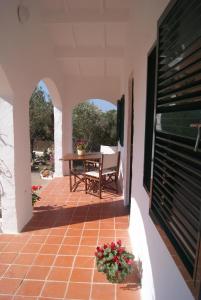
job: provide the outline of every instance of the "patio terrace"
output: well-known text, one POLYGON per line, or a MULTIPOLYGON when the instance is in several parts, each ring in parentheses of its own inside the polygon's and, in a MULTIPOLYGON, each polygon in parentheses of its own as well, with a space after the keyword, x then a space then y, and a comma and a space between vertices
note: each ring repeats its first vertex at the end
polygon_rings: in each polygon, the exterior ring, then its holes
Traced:
POLYGON ((108 193, 103 193, 103 200, 93 196, 87 195, 81 189, 73 193, 69 193, 69 186, 68 177, 54 179, 43 191, 41 200, 35 205, 33 217, 24 229, 22 233, 15 235, 1 234, 0 239, 0 299, 27 299, 31 300, 40 299, 100 299, 117 300, 124 299, 131 300, 136 300, 140 299, 140 290, 138 277, 133 274, 125 284, 111 284, 107 282, 104 275, 96 271, 94 254, 96 246, 108 242, 119 240, 120 238, 129 251, 130 247, 128 232, 129 212, 128 208, 124 207, 122 196, 108 193))

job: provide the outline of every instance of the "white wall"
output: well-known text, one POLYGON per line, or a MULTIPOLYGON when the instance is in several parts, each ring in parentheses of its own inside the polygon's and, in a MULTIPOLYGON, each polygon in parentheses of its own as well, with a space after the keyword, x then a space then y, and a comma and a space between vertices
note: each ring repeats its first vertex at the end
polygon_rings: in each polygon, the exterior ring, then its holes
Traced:
MULTIPOLYGON (((131 18, 128 30, 128 41, 127 58, 125 68, 125 86, 126 96, 128 96, 128 81, 132 70, 134 75, 134 140, 133 163, 132 198, 131 202, 130 235, 136 256, 142 261, 143 274, 142 281, 142 299, 147 300, 189 300, 193 298, 179 271, 157 231, 149 215, 149 204, 150 200, 143 187, 144 140, 145 120, 146 87, 147 65, 147 54, 156 38, 157 20, 168 2, 167 0, 142 0, 138 1, 134 1, 131 13, 131 18)), ((126 111, 126 126, 128 126, 128 109, 126 111)))

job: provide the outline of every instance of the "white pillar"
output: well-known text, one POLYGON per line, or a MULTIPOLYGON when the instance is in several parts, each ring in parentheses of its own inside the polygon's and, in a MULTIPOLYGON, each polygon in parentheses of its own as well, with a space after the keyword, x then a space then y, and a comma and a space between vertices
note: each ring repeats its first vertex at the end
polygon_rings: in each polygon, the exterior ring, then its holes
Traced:
POLYGON ((29 92, 25 92, 25 88, 24 91, 22 86, 19 93, 21 94, 16 95, 16 98, 14 102, 14 159, 15 185, 15 195, 16 209, 17 227, 17 231, 20 232, 30 219, 32 216, 32 211, 31 188, 31 163, 30 144, 29 107, 29 100, 28 102, 30 96, 29 92))
POLYGON ((63 122, 62 117, 62 111, 58 108, 54 106, 54 161, 55 169, 54 176, 56 177, 60 177, 63 175, 62 162, 60 159, 61 158, 63 154, 62 139, 63 134, 62 125, 63 122))
MULTIPOLYGON (((63 153, 70 153, 73 151, 72 146, 72 106, 68 103, 67 103, 64 110, 63 130, 63 137, 64 135, 63 142, 63 153)), ((69 173, 68 162, 63 162, 63 175, 68 175, 69 173)))
POLYGON ((0 203, 0 208, 2 217, 1 220, 1 232, 13 232, 17 231, 17 220, 16 216, 15 195, 14 157, 14 138, 13 115, 13 105, 1 98, 0 99, 0 203))

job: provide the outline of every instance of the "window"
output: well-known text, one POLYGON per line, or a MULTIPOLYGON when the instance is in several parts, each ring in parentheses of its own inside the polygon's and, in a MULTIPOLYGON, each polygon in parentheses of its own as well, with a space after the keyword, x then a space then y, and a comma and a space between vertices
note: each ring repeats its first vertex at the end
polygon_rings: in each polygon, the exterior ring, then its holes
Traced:
POLYGON ((151 175, 152 155, 153 135, 154 113, 154 109, 155 89, 155 85, 156 57, 156 45, 154 45, 150 51, 148 55, 147 76, 147 90, 146 109, 146 113, 145 134, 145 139, 144 160, 144 173, 143 182, 145 189, 149 192, 150 192, 151 180, 151 175))
POLYGON ((156 122, 155 135, 152 196, 151 202, 150 213, 154 221, 162 227, 171 242, 174 246, 187 271, 192 279, 192 283, 194 295, 198 298, 200 286, 200 258, 201 248, 200 248, 201 209, 201 142, 199 134, 201 121, 201 4, 200 0, 179 0, 171 3, 160 19, 158 25, 157 73, 156 108, 156 122))

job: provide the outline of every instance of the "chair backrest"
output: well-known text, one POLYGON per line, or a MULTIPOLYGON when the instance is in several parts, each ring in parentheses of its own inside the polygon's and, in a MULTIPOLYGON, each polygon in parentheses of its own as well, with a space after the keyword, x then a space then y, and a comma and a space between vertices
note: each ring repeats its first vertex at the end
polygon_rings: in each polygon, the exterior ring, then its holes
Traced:
POLYGON ((113 146, 101 145, 100 148, 100 152, 104 154, 112 154, 118 152, 118 147, 117 146, 113 146))
POLYGON ((120 154, 119 150, 118 152, 116 152, 109 154, 102 154, 102 169, 115 168, 117 171, 118 173, 119 166, 120 154))

